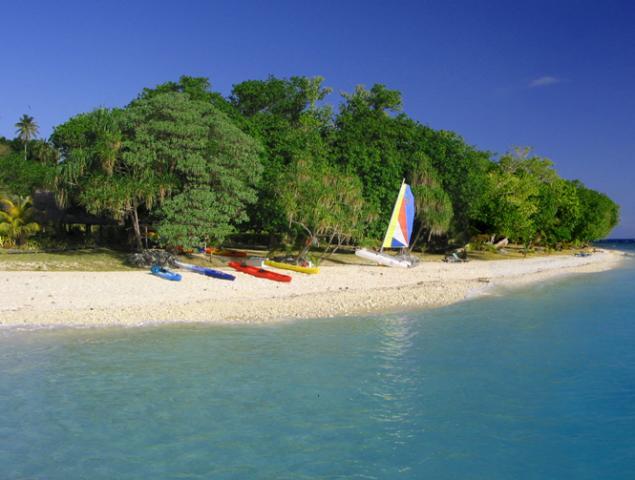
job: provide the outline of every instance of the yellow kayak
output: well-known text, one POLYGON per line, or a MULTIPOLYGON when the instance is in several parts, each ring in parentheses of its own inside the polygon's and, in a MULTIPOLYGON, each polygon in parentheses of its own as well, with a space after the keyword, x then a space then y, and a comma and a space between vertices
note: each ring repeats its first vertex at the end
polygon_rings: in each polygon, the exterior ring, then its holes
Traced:
POLYGON ((264 264, 271 267, 282 269, 290 270, 303 273, 310 274, 315 274, 319 273, 319 267, 309 267, 292 264, 288 263, 272 261, 273 260, 265 260, 264 264))

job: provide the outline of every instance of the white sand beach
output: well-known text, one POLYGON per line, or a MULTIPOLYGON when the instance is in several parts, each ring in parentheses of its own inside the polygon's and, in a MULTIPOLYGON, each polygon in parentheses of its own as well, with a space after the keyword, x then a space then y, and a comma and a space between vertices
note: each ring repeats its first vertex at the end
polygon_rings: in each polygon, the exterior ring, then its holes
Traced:
POLYGON ((181 282, 168 282, 144 272, 50 272, 0 271, 0 326, 103 326, 118 325, 133 326, 157 323, 198 322, 219 323, 260 323, 280 321, 296 318, 312 318, 349 315, 360 313, 447 305, 484 292, 495 286, 517 286, 567 274, 599 272, 616 267, 624 258, 621 253, 606 251, 588 257, 556 256, 449 264, 438 262, 423 263, 413 269, 394 269, 376 266, 327 266, 317 275, 294 274, 291 284, 282 284, 237 273, 237 279, 233 282, 218 280, 185 271, 181 282))

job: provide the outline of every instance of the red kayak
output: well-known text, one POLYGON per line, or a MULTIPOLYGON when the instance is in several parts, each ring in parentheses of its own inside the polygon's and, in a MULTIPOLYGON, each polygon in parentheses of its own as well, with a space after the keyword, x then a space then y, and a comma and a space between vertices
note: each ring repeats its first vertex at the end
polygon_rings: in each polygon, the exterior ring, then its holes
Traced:
POLYGON ((256 277, 263 278, 275 281, 282 282, 290 282, 293 278, 290 276, 263 269, 258 267, 242 265, 238 262, 233 262, 233 261, 226 264, 230 267, 236 270, 256 277))

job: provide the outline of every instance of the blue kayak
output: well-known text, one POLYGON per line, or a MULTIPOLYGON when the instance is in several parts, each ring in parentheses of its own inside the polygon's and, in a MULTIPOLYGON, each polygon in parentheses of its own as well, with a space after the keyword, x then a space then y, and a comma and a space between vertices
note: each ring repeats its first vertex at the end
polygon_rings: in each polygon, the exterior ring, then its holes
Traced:
POLYGON ((236 277, 233 275, 213 269, 185 263, 181 262, 174 262, 179 267, 214 278, 232 281, 234 281, 236 277))
POLYGON ((182 277, 180 274, 171 271, 167 269, 157 265, 153 265, 151 268, 151 274, 167 280, 174 281, 180 281, 182 277))

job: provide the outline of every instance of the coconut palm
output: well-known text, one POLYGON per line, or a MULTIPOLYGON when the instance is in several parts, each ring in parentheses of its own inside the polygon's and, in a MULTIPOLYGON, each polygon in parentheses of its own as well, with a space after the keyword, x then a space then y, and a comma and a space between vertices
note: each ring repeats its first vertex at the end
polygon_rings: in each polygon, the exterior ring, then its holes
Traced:
POLYGON ((40 225, 33 221, 34 210, 31 205, 31 197, 16 197, 12 199, 8 197, 0 197, 0 235, 8 237, 13 242, 19 245, 23 244, 26 239, 40 230, 40 225))
POLYGON ((23 114, 18 123, 15 124, 16 129, 16 133, 20 139, 24 142, 24 157, 26 162, 27 156, 27 148, 28 142, 34 138, 37 134, 39 128, 33 117, 23 114))

